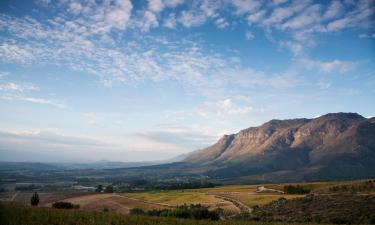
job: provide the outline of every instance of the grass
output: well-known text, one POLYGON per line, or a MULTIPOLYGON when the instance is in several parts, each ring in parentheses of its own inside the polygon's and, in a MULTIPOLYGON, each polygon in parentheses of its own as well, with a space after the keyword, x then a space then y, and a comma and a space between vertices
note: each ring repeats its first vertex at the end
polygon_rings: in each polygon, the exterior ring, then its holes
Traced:
MULTIPOLYGON (((82 225, 251 225, 282 224, 280 223, 248 222, 244 221, 219 221, 197 220, 193 220, 169 218, 125 215, 112 213, 85 212, 77 210, 66 210, 38 207, 31 207, 15 205, 8 205, 0 204, 0 224, 5 225, 82 225)), ((303 223, 297 223, 294 225, 305 224, 303 223)), ((312 225, 314 224, 310 223, 308 224, 312 225)))
POLYGON ((122 195, 132 198, 155 203, 159 203, 171 205, 175 206, 185 204, 198 204, 213 205, 220 206, 224 201, 214 195, 233 199, 241 202, 246 205, 251 207, 257 205, 263 205, 278 199, 282 197, 289 199, 300 197, 302 197, 305 195, 295 195, 272 193, 268 194, 262 193, 256 193, 256 190, 259 185, 237 185, 233 186, 227 186, 212 188, 208 188, 196 189, 181 191, 158 191, 134 193, 123 193, 122 195))
POLYGON ((123 193, 122 195, 129 197, 151 202, 171 205, 194 204, 217 204, 223 201, 212 195, 208 195, 199 191, 184 190, 186 191, 157 191, 137 193, 123 193))
POLYGON ((159 205, 158 204, 146 203, 142 201, 133 199, 126 198, 121 196, 109 194, 94 194, 92 195, 82 196, 71 198, 65 199, 64 201, 73 203, 74 204, 80 205, 80 209, 87 211, 97 211, 101 212, 105 209, 111 212, 115 212, 127 214, 131 208, 140 208, 144 210, 162 209, 167 207, 159 205))
POLYGON ((257 205, 264 205, 273 201, 277 200, 282 197, 288 199, 304 197, 306 195, 290 194, 282 194, 269 192, 267 193, 257 193, 256 191, 258 186, 265 186, 265 187, 282 191, 285 185, 300 185, 305 186, 314 191, 324 190, 336 185, 357 183, 360 182, 364 182, 361 179, 356 181, 334 181, 322 182, 300 183, 269 184, 259 185, 237 185, 208 188, 196 189, 181 191, 160 191, 136 193, 123 193, 123 195, 129 197, 155 203, 159 203, 171 205, 194 204, 202 203, 201 204, 221 206, 223 200, 214 196, 216 195, 236 200, 250 207, 257 205))
POLYGON ((282 197, 287 199, 291 199, 295 198, 304 197, 304 195, 298 195, 278 194, 259 194, 239 193, 231 193, 227 194, 222 194, 222 196, 229 198, 234 199, 241 202, 250 207, 252 207, 256 205, 264 205, 273 201, 277 200, 282 197))
MULTIPOLYGON (((38 192, 40 202, 39 204, 47 206, 56 201, 59 201, 64 199, 78 196, 82 196, 90 194, 91 193, 75 192, 38 192)), ((23 204, 28 204, 30 203, 30 199, 34 192, 17 192, 19 193, 13 192, 10 192, 6 193, 1 193, 0 197, 5 198, 12 198, 15 194, 14 202, 20 203, 23 204)))

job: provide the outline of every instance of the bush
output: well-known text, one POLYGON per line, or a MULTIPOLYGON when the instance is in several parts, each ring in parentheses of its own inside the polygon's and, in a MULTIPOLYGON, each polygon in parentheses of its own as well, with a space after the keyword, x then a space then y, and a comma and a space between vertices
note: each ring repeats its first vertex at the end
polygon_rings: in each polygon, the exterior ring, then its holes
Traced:
POLYGON ((114 187, 112 185, 108 185, 105 189, 104 192, 109 193, 113 193, 114 191, 114 187))
POLYGON ((69 202, 57 202, 53 203, 52 207, 54 208, 61 209, 68 209, 79 208, 79 205, 75 205, 69 202))
POLYGON ((297 185, 287 185, 285 186, 284 187, 284 192, 290 194, 307 194, 311 192, 311 189, 305 186, 297 185))
POLYGON ((212 211, 209 211, 207 207, 204 206, 199 204, 195 205, 191 204, 193 205, 188 206, 186 205, 178 206, 177 208, 173 209, 166 209, 158 210, 154 209, 146 212, 143 210, 139 208, 134 208, 130 210, 130 214, 135 215, 146 215, 160 217, 172 217, 177 218, 192 219, 196 219, 198 220, 203 219, 218 220, 220 219, 220 215, 222 215, 223 211, 222 209, 216 209, 212 211))
POLYGON ((98 185, 96 188, 95 192, 100 193, 103 191, 103 185, 98 185))
POLYGON ((130 209, 130 214, 133 215, 145 215, 146 214, 144 210, 140 208, 134 208, 130 209))

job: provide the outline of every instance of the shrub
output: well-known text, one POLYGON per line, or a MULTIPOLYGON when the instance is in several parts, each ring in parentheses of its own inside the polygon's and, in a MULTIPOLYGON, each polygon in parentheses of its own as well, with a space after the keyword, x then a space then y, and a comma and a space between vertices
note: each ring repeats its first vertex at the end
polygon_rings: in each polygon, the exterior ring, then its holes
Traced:
POLYGON ((134 208, 130 209, 130 214, 133 215, 145 215, 146 214, 144 210, 140 208, 134 208))
POLYGON ((112 185, 108 185, 105 189, 104 192, 109 193, 113 193, 114 191, 114 187, 112 185))
POLYGON ((290 194, 307 194, 311 192, 311 189, 305 186, 297 185, 287 185, 285 186, 284 187, 284 192, 290 194))
POLYGON ((55 204, 54 202, 52 206, 53 208, 62 209, 71 209, 76 208, 75 205, 71 204, 73 203, 67 202, 55 202, 55 204))
POLYGON ((154 209, 146 212, 143 210, 138 208, 134 208, 130 210, 130 214, 135 215, 145 215, 161 217, 172 217, 177 218, 192 219, 196 219, 198 220, 203 219, 218 220, 220 219, 220 215, 222 215, 223 211, 222 209, 216 209, 212 211, 209 211, 207 207, 204 206, 199 204, 195 205, 191 204, 193 205, 188 206, 186 205, 178 206, 177 208, 173 209, 166 209, 158 210, 154 209))
POLYGON ((39 204, 39 196, 36 191, 32 196, 30 200, 31 205, 36 206, 39 204))

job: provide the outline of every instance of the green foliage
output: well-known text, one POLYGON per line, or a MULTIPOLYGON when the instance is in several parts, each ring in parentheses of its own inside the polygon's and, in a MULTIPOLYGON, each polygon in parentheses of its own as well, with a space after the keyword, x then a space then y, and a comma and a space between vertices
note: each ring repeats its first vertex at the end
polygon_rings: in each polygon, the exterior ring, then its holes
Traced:
POLYGON ((114 191, 114 187, 112 185, 108 185, 105 189, 104 192, 109 193, 113 193, 114 191))
POLYGON ((75 205, 69 202, 55 202, 55 204, 54 202, 52 206, 53 208, 62 209, 70 209, 77 208, 75 209, 79 208, 79 205, 75 205))
POLYGON ((290 194, 307 194, 311 192, 311 189, 309 187, 298 185, 287 185, 285 186, 284 187, 284 192, 290 194))
POLYGON ((375 195, 369 195, 345 194, 326 195, 309 194, 304 197, 286 200, 285 199, 272 202, 258 208, 254 209, 252 213, 262 221, 307 222, 315 222, 339 224, 366 224, 375 222, 375 195))
POLYGON ((39 196, 37 192, 35 192, 32 196, 30 200, 31 205, 36 206, 39 204, 39 196))
POLYGON ((375 180, 369 180, 359 183, 347 184, 343 185, 339 185, 333 186, 328 189, 330 191, 328 192, 343 193, 355 193, 362 192, 375 191, 375 180))
POLYGON ((130 209, 130 214, 133 215, 146 215, 146 213, 143 209, 139 208, 134 208, 130 209))
POLYGON ((191 204, 190 206, 184 205, 176 207, 178 208, 172 209, 168 209, 156 210, 156 209, 145 212, 144 210, 138 208, 134 208, 130 210, 130 214, 133 215, 145 215, 161 217, 170 217, 188 219, 194 219, 198 220, 205 219, 214 220, 218 220, 220 219, 220 215, 222 215, 223 211, 222 209, 216 209, 212 211, 208 210, 208 208, 200 204, 191 204))
POLYGON ((99 193, 103 191, 103 185, 98 185, 95 191, 95 192, 99 193))

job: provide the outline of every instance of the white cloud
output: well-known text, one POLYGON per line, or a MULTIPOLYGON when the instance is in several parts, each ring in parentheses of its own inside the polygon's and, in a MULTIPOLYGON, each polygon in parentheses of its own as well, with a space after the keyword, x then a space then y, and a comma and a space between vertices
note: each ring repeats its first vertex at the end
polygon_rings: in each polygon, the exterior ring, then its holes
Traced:
POLYGON ((175 7, 185 2, 183 1, 185 0, 164 0, 164 4, 168 7, 174 8, 175 7))
POLYGON ((164 24, 163 25, 168 28, 172 29, 176 28, 177 23, 175 14, 174 13, 170 13, 168 17, 164 20, 164 24))
POLYGON ((81 15, 74 20, 80 26, 85 28, 86 34, 90 33, 95 34, 105 34, 115 29, 122 30, 126 29, 130 20, 131 15, 133 6, 130 0, 123 0, 97 1, 84 0, 84 1, 69 0, 67 1, 60 1, 58 7, 66 7, 68 12, 74 15, 81 15))
POLYGON ((301 54, 303 51, 303 45, 301 43, 293 41, 289 41, 283 42, 282 40, 279 44, 280 47, 289 49, 293 54, 295 56, 301 55, 301 54))
POLYGON ((351 22, 352 21, 348 18, 342 18, 331 22, 327 25, 327 31, 337 31, 345 28, 349 26, 351 22))
POLYGON ((219 19, 215 20, 215 23, 218 28, 222 29, 228 26, 230 24, 223 18, 217 18, 219 19))
MULTIPOLYGON (((230 25, 220 13, 224 6, 245 6, 235 17, 243 17, 253 25, 257 24, 267 30, 266 35, 272 36, 272 29, 284 30, 292 35, 287 38, 273 42, 280 47, 289 49, 296 56, 301 56, 305 47, 313 45, 311 32, 316 31, 323 22, 312 18, 320 12, 322 7, 309 1, 295 1, 275 4, 271 6, 265 5, 258 1, 236 1, 232 2, 211 0, 196 2, 185 8, 181 5, 185 2, 179 0, 169 1, 150 1, 150 7, 139 9, 132 14, 133 6, 129 0, 119 0, 107 2, 83 1, 69 1, 61 2, 61 7, 66 7, 67 11, 72 8, 79 10, 73 3, 78 3, 82 6, 79 13, 76 17, 60 15, 43 23, 29 17, 19 18, 4 15, 0 15, 0 28, 8 40, 0 45, 0 61, 7 62, 29 63, 36 62, 43 64, 65 65, 75 70, 97 75, 104 84, 108 85, 137 82, 145 80, 151 80, 156 82, 164 80, 173 80, 197 87, 202 90, 207 86, 211 89, 217 84, 210 84, 209 79, 215 79, 220 85, 225 75, 220 71, 227 71, 234 66, 221 55, 214 52, 206 52, 189 40, 173 40, 168 37, 163 42, 159 42, 160 38, 151 36, 145 33, 137 40, 132 42, 123 41, 119 46, 117 36, 110 36, 108 32, 122 31, 126 29, 135 29, 145 32, 159 26, 159 18, 163 26, 174 29, 180 24, 187 28, 202 25, 209 19, 213 19, 217 26, 222 28, 230 25), (157 14, 153 13, 163 9, 156 7, 162 4, 166 7, 176 7, 182 11, 163 13, 157 14), (149 50, 154 53, 150 55, 143 55, 149 50)), ((359 3, 353 10, 326 21, 320 32, 326 32, 330 29, 324 27, 330 23, 343 18, 349 18, 351 22, 368 20, 368 15, 363 3, 359 3), (366 13, 359 19, 360 12, 366 13)), ((267 80, 267 75, 254 79, 261 83, 267 80)), ((249 27, 246 33, 246 38, 253 38, 252 31, 249 27)), ((329 6, 328 8, 337 8, 337 6, 329 6)))
POLYGON ((247 20, 249 24, 256 23, 260 21, 264 18, 266 12, 265 10, 261 10, 259 11, 254 13, 247 16, 247 20))
POLYGON ((9 82, 7 83, 0 83, 0 91, 13 91, 17 92, 32 91, 36 91, 40 89, 36 86, 32 84, 18 84, 13 82, 9 82))
POLYGON ((149 10, 155 13, 157 13, 161 12, 164 8, 165 6, 162 0, 148 0, 148 6, 149 10))
POLYGON ((331 83, 326 82, 322 81, 321 80, 318 84, 318 86, 321 90, 325 90, 330 88, 331 87, 331 83))
POLYGON ((225 100, 221 100, 214 102, 206 102, 197 109, 198 116, 199 115, 205 117, 209 117, 213 116, 220 117, 227 119, 228 117, 235 116, 244 116, 248 115, 253 112, 253 108, 252 107, 247 105, 245 106, 239 106, 234 103, 232 99, 223 99, 225 100))
POLYGON ((98 124, 98 117, 96 113, 89 112, 87 113, 83 113, 82 116, 83 116, 87 119, 87 123, 90 125, 95 126, 98 124))
POLYGON ((200 0, 202 1, 197 1, 199 2, 199 6, 198 10, 199 10, 207 17, 217 17, 217 10, 219 10, 222 5, 220 1, 221 0, 200 0))
POLYGON ((40 91, 39 87, 31 83, 25 83, 5 82, 1 82, 0 80, 0 99, 8 101, 20 101, 43 105, 48 105, 60 108, 66 108, 66 106, 64 102, 60 101, 43 98, 38 98, 26 95, 24 94, 28 94, 30 92, 40 91))
POLYGON ((261 2, 256 0, 233 0, 229 1, 235 9, 235 13, 238 14, 243 14, 251 12, 253 12, 259 8, 261 4, 261 2))
POLYGON ((139 22, 138 25, 141 30, 141 31, 146 32, 150 30, 150 28, 154 28, 159 26, 159 23, 157 18, 155 14, 149 11, 145 11, 143 17, 139 22))
POLYGON ((77 15, 81 12, 83 7, 82 6, 79 2, 71 2, 69 5, 69 11, 73 14, 77 15))
POLYGON ((274 9, 269 17, 263 21, 260 21, 262 25, 268 26, 272 26, 279 29, 279 25, 285 21, 287 19, 303 11, 310 3, 310 1, 294 1, 290 4, 282 7, 279 7, 274 9))
POLYGON ((331 73, 336 72, 341 73, 345 73, 353 69, 356 65, 354 62, 337 60, 338 59, 331 61, 323 61, 307 59, 303 59, 302 61, 301 59, 301 63, 305 68, 310 69, 316 69, 324 73, 331 73))
POLYGON ((333 0, 325 12, 323 16, 324 19, 330 19, 335 18, 341 15, 344 11, 344 7, 340 1, 336 0, 334 2, 333 0))
POLYGON ((185 10, 181 12, 181 14, 179 18, 179 22, 184 26, 188 28, 201 25, 206 21, 206 17, 202 14, 197 13, 193 11, 187 11, 185 10))
POLYGON ((250 40, 254 39, 254 36, 252 32, 248 30, 245 32, 245 36, 246 40, 250 40))
POLYGON ((0 96, 1 99, 9 101, 22 101, 36 104, 43 105, 48 105, 59 108, 65 108, 67 107, 64 102, 60 101, 53 100, 42 98, 38 98, 25 96, 19 95, 7 94, 3 94, 5 95, 0 96))
MULTIPOLYGON (((27 63, 31 62, 34 58, 33 54, 28 50, 21 46, 19 46, 14 44, 6 43, 7 42, 0 44, 0 58, 9 62, 16 62, 27 63)), ((29 46, 24 46, 27 47, 29 46)))
POLYGON ((320 16, 321 6, 317 4, 310 6, 303 11, 302 13, 291 19, 287 21, 283 24, 280 26, 284 29, 298 29, 305 28, 310 25, 316 22, 320 19, 320 16))

